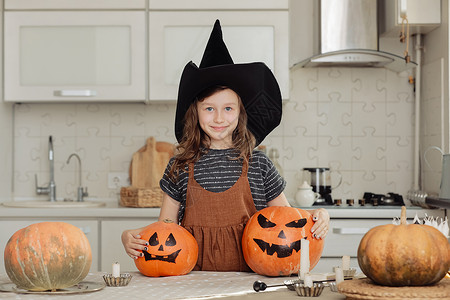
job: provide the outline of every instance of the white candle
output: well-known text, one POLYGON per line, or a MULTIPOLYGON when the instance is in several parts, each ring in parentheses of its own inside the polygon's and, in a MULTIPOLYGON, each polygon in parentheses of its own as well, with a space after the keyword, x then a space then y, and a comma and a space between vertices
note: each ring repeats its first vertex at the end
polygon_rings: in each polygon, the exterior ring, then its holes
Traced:
POLYGON ((308 273, 306 273, 304 277, 304 286, 309 287, 313 287, 313 283, 312 276, 308 273))
POLYGON ((112 264, 112 276, 115 277, 120 277, 120 264, 117 262, 112 264))
POLYGON ((338 267, 335 268, 336 285, 337 285, 342 282, 344 281, 344 276, 342 268, 338 267))
POLYGON ((300 279, 304 279, 306 273, 309 273, 310 269, 309 249, 309 241, 306 239, 301 239, 301 247, 300 266, 300 270, 299 275, 300 279))
POLYGON ((342 269, 345 270, 349 270, 350 268, 350 256, 343 256, 342 259, 342 269))

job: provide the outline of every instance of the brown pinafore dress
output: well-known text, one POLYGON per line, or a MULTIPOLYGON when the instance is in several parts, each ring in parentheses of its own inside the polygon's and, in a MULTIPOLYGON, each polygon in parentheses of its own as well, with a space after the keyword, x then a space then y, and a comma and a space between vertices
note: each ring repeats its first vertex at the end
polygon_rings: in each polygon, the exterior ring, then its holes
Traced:
POLYGON ((237 181, 232 187, 225 191, 217 193, 205 190, 194 178, 194 164, 189 164, 189 176, 187 189, 185 213, 181 223, 196 239, 199 247, 198 260, 194 270, 213 271, 251 271, 245 262, 243 257, 241 244, 242 236, 245 225, 249 219, 256 211, 247 177, 248 163, 244 161, 241 175, 237 181))

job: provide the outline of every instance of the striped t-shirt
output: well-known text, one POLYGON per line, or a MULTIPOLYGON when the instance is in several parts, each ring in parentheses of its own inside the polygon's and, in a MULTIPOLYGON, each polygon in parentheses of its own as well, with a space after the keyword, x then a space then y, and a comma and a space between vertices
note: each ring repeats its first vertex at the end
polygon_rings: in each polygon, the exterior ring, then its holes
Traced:
MULTIPOLYGON (((206 190, 213 192, 222 192, 230 188, 240 177, 242 170, 242 161, 229 158, 237 155, 234 149, 211 149, 197 161, 194 166, 194 179, 206 190)), ((280 195, 286 186, 286 182, 280 175, 272 162, 263 152, 254 150, 249 162, 248 179, 254 203, 257 210, 266 207, 268 202, 280 195)), ((175 200, 181 203, 179 215, 180 222, 184 214, 189 173, 186 166, 186 172, 181 172, 176 183, 172 182, 167 175, 173 162, 173 157, 170 161, 160 182, 160 186, 162 190, 175 200)))

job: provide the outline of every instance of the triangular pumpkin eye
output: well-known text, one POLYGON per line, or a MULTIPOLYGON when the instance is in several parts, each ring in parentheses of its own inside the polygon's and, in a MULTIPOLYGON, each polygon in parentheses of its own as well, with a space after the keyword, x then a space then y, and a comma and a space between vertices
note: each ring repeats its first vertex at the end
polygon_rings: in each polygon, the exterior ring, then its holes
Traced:
POLYGON ((275 227, 276 225, 276 224, 270 221, 265 217, 261 214, 259 214, 257 219, 259 224, 262 228, 268 228, 275 227))
POLYGON ((290 222, 285 225, 287 227, 300 228, 304 227, 307 223, 307 219, 306 218, 302 218, 302 219, 295 220, 290 222))
POLYGON ((159 243, 159 241, 158 236, 156 231, 150 238, 149 241, 149 245, 154 246, 158 245, 159 243))
POLYGON ((166 246, 174 246, 176 245, 176 241, 172 233, 171 232, 167 239, 165 243, 166 246))

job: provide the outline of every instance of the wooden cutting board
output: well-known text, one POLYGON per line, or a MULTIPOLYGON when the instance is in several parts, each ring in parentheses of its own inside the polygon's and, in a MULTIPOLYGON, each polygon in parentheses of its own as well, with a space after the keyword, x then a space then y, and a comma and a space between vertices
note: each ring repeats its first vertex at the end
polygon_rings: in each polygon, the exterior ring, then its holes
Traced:
POLYGON ((174 145, 167 142, 156 142, 154 137, 149 137, 146 141, 146 145, 141 148, 135 153, 133 155, 129 172, 131 186, 141 188, 151 188, 159 186, 159 182, 170 159, 174 154, 174 145))

